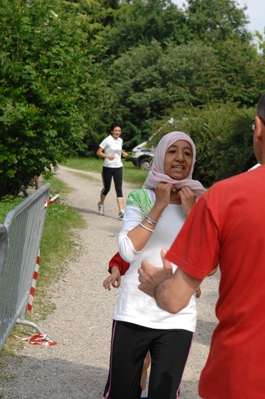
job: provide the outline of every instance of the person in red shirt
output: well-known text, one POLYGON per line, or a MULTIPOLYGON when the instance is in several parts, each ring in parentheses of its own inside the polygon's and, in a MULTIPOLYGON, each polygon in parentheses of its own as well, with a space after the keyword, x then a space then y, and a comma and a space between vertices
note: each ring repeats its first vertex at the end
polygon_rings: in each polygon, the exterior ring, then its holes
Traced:
POLYGON ((213 333, 208 358, 200 376, 199 387, 199 396, 205 399, 265 399, 265 347, 264 342, 265 320, 264 308, 265 298, 265 208, 264 204, 265 194, 265 92, 259 100, 255 119, 253 141, 254 153, 260 166, 254 169, 214 184, 196 203, 178 235, 169 250, 163 249, 161 253, 163 260, 164 268, 158 272, 147 260, 143 261, 139 271, 140 290, 154 297, 159 307, 173 313, 177 312, 185 307, 194 291, 215 266, 219 262, 220 272, 219 296, 216 306, 217 326, 213 333), (178 266, 176 272, 172 275, 171 262, 178 266))

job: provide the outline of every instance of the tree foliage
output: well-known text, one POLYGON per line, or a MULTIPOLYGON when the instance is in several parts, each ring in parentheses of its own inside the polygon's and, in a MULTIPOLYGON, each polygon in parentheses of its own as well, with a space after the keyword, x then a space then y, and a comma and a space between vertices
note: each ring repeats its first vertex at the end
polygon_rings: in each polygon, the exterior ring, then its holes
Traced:
POLYGON ((113 10, 113 19, 111 24, 108 24, 102 32, 102 36, 105 44, 108 49, 108 54, 112 54, 116 57, 121 56, 128 51, 141 45, 148 45, 154 40, 158 41, 163 48, 167 46, 167 42, 171 40, 179 44, 187 40, 187 32, 185 28, 186 19, 185 16, 171 0, 151 0, 147 1, 137 0, 130 2, 121 3, 117 10, 113 10))
POLYGON ((94 50, 87 42, 87 34, 83 26, 83 19, 73 12, 69 14, 69 4, 63 7, 61 1, 27 1, 10 0, 2 1, 1 14, 0 38, 1 44, 0 99, 1 163, 0 196, 7 194, 18 194, 21 185, 26 185, 34 176, 42 173, 45 168, 49 169, 82 145, 82 141, 86 127, 86 121, 90 112, 99 100, 99 85, 96 86, 97 76, 95 72, 91 56, 94 50))
POLYGON ((178 130, 183 131, 190 135, 195 143, 197 151, 197 159, 193 176, 196 179, 200 180, 206 187, 210 187, 215 182, 242 172, 246 171, 256 163, 255 157, 253 151, 253 132, 251 128, 250 121, 254 119, 256 108, 239 107, 237 103, 218 104, 214 103, 205 105, 203 108, 191 107, 184 109, 178 108, 173 111, 174 119, 170 127, 167 125, 165 129, 161 129, 154 137, 152 143, 154 146, 164 134, 172 130, 178 130))
POLYGON ((139 143, 139 138, 144 139, 152 134, 157 121, 167 115, 170 119, 172 107, 202 106, 210 102, 235 102, 242 106, 253 106, 264 89, 264 55, 258 52, 256 46, 252 41, 252 34, 245 29, 248 21, 244 7, 240 9, 234 0, 218 0, 213 3, 211 0, 190 0, 182 11, 173 4, 160 0, 147 1, 135 0, 122 3, 118 9, 114 10, 112 24, 107 26, 101 34, 111 60, 106 69, 109 79, 109 97, 112 113, 124 121, 124 135, 125 145, 130 148, 139 143))
POLYGON ((252 47, 246 48, 246 44, 239 44, 236 48, 233 41, 227 41, 218 50, 201 42, 191 42, 187 44, 177 45, 171 42, 165 51, 157 41, 153 41, 150 45, 133 48, 114 62, 111 68, 110 85, 112 93, 113 108, 126 123, 127 119, 134 128, 131 135, 127 131, 125 140, 128 146, 135 144, 134 131, 141 131, 144 138, 151 135, 153 127, 157 120, 162 118, 166 115, 172 116, 172 108, 177 107, 202 106, 210 102, 234 102, 248 106, 253 105, 262 92, 262 86, 257 84, 258 76, 262 77, 265 62, 257 62, 255 53, 252 47))
MULTIPOLYGON (((183 121, 184 116, 189 114, 188 121, 194 121, 194 126, 203 136, 198 136, 199 154, 198 173, 205 176, 206 183, 210 184, 228 173, 237 173, 239 169, 228 166, 223 170, 217 160, 228 150, 229 157, 233 158, 238 151, 229 147, 238 146, 240 139, 236 134, 236 126, 241 126, 241 119, 247 126, 248 110, 253 107, 264 90, 264 58, 265 40, 261 33, 256 33, 257 45, 253 41, 253 37, 247 30, 246 7, 240 8, 235 0, 188 0, 182 10, 170 0, 128 0, 120 2, 116 0, 2 0, 0 7, 0 81, 0 197, 5 194, 14 194, 34 176, 53 166, 74 152, 83 155, 95 154, 99 142, 106 135, 113 120, 122 120, 124 127, 123 132, 124 146, 128 151, 151 135, 171 118, 183 121), (214 115, 218 115, 222 123, 214 124, 214 115), (204 130, 205 123, 211 126, 210 133, 204 130), (205 170, 209 165, 209 159, 214 159, 210 170, 205 170), (231 124, 225 125, 225 111, 231 124), (206 151, 204 160, 202 148, 206 151)), ((249 160, 247 141, 242 140, 242 152, 249 160)), ((186 125, 194 133, 192 126, 186 125)))
POLYGON ((251 34, 247 31, 246 26, 248 22, 248 19, 245 13, 247 7, 240 8, 235 0, 187 0, 186 13, 188 27, 190 31, 191 38, 213 44, 217 44, 229 40, 233 40, 239 42, 248 42, 251 38, 251 34))

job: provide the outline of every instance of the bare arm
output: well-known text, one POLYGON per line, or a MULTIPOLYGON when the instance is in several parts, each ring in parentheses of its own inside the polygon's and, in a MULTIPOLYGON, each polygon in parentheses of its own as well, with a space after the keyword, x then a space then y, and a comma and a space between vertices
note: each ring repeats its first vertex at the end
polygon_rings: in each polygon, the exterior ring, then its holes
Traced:
POLYGON ((109 160, 113 160, 115 158, 114 155, 108 155, 104 153, 104 149, 101 147, 99 147, 96 153, 96 155, 102 158, 108 158, 109 160))
MULTIPOLYGON (((176 193, 176 188, 170 183, 160 183, 155 189, 156 199, 155 203, 153 207, 147 216, 151 219, 157 222, 165 208, 169 205, 171 197, 171 192, 176 193)), ((144 226, 138 225, 128 233, 128 237, 131 241, 136 251, 141 251, 144 247, 151 236, 152 232, 155 228, 155 224, 151 225, 145 219, 140 223, 144 226)), ((181 201, 183 212, 186 216, 189 214, 196 201, 196 197, 192 190, 188 187, 184 187, 177 193, 181 201)))
POLYGON ((179 268, 172 275, 172 267, 170 262, 165 259, 166 250, 164 248, 161 252, 161 256, 163 261, 163 268, 159 269, 150 264, 147 260, 142 261, 142 264, 138 271, 140 284, 139 289, 149 295, 154 297, 159 307, 171 313, 176 313, 188 305, 191 297, 198 288, 202 281, 201 279, 194 278, 183 271, 179 268))
POLYGON ((109 290, 111 289, 111 285, 115 288, 119 288, 121 281, 121 275, 118 266, 113 266, 111 269, 111 273, 103 282, 103 286, 104 288, 109 290))
MULTIPOLYGON (((155 189, 156 199, 155 203, 153 207, 147 216, 152 220, 156 222, 158 221, 163 211, 168 205, 170 201, 170 193, 174 188, 172 184, 166 183, 160 183, 155 189)), ((141 251, 144 247, 151 236, 152 232, 155 228, 156 224, 149 224, 147 220, 143 219, 141 223, 143 226, 139 224, 134 228, 128 232, 128 237, 131 241, 136 251, 141 251)))

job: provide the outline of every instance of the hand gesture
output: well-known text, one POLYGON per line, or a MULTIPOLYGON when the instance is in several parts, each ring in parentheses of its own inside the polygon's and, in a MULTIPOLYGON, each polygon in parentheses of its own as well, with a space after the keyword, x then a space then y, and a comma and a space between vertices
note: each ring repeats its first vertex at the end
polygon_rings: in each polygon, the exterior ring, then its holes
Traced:
POLYGON ((181 201, 183 213, 184 213, 187 217, 190 212, 196 201, 196 196, 192 190, 188 186, 184 186, 178 193, 181 201))
POLYGON ((161 268, 152 265, 146 260, 142 260, 141 266, 138 270, 140 284, 138 288, 145 293, 153 297, 154 295, 154 291, 155 287, 163 281, 171 277, 173 273, 171 263, 164 258, 166 251, 164 248, 161 252, 161 256, 163 260, 163 267, 161 268))
POLYGON ((172 191, 176 192, 176 189, 174 185, 170 183, 159 183, 154 189, 156 196, 156 198, 155 207, 159 207, 163 209, 167 207, 170 202, 170 198, 171 194, 172 191))

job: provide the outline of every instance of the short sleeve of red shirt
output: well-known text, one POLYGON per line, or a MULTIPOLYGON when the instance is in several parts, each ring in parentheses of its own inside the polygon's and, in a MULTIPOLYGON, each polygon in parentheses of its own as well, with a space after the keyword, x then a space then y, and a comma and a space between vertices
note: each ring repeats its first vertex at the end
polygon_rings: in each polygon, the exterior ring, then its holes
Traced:
POLYGON ((205 278, 218 264, 219 243, 218 238, 218 225, 214 215, 214 209, 211 209, 208 202, 209 194, 209 190, 199 199, 193 208, 177 237, 166 255, 166 259, 178 266, 181 269, 188 274, 196 278, 201 279, 205 278))

